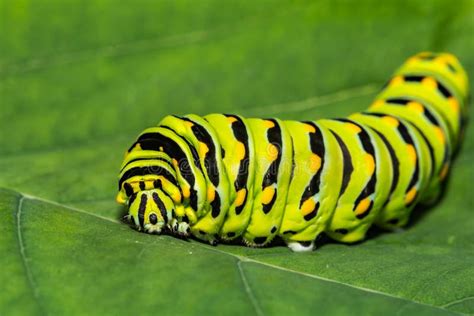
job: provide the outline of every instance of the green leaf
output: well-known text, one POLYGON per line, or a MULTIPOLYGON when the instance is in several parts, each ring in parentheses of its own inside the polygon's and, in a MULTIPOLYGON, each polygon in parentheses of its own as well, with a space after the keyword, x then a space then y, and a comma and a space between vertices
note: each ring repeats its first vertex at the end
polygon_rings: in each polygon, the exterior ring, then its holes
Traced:
POLYGON ((328 1, 262 1, 255 3, 248 1, 106 1, 85 3, 77 0, 14 1, 4 0, 0 2, 0 198, 0 314, 204 314, 402 314, 474 314, 474 202, 470 185, 474 175, 470 162, 474 149, 474 130, 469 127, 442 202, 427 210, 417 209, 410 225, 401 232, 377 234, 356 246, 327 242, 311 254, 296 254, 281 246, 259 249, 227 245, 213 247, 194 241, 186 241, 166 236, 140 234, 118 220, 124 211, 114 203, 118 168, 126 148, 143 128, 156 124, 166 114, 233 112, 248 116, 275 116, 286 119, 302 119, 341 116, 366 108, 384 82, 407 57, 422 50, 447 51, 457 54, 470 75, 474 74, 474 1, 459 1, 359 1, 355 3, 328 1))

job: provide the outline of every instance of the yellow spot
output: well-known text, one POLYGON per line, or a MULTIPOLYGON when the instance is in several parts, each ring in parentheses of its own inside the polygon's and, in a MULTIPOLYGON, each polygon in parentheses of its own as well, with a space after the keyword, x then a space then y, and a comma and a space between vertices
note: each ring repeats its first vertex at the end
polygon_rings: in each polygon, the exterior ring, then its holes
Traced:
POLYGON ((414 199, 416 197, 417 191, 416 187, 411 188, 405 197, 405 204, 410 204, 414 199))
POLYGON ((315 126, 312 126, 308 124, 304 124, 304 126, 305 130, 311 133, 315 133, 316 131, 314 127, 315 126))
POLYGON ((386 103, 382 100, 377 100, 373 102, 371 106, 371 108, 375 108, 383 106, 386 103))
POLYGON ((455 98, 451 96, 451 97, 448 98, 448 103, 451 109, 456 113, 458 113, 460 108, 459 103, 455 98))
POLYGON ((208 186, 207 195, 207 200, 208 202, 212 202, 215 198, 215 190, 211 185, 209 188, 208 186))
POLYGON ((153 183, 153 181, 146 181, 144 182, 145 186, 145 189, 148 190, 152 189, 154 188, 153 183))
POLYGON ((273 122, 269 120, 264 120, 264 124, 267 128, 271 128, 275 126, 274 122, 273 122))
POLYGON ((244 144, 240 142, 239 141, 236 145, 235 152, 235 157, 240 161, 244 159, 246 152, 244 144))
POLYGON ((389 85, 392 86, 401 84, 405 81, 404 80, 402 76, 396 76, 394 77, 390 80, 390 81, 389 85))
POLYGON ((419 113, 424 113, 424 109, 421 103, 414 101, 410 101, 409 103, 408 101, 407 107, 413 110, 414 110, 419 113))
POLYGON ((424 86, 431 89, 437 89, 437 84, 436 80, 431 77, 425 77, 421 82, 423 86, 424 86))
POLYGON ((449 169, 449 164, 446 163, 443 167, 440 173, 440 179, 443 180, 445 179, 448 173, 449 169))
POLYGON ((139 185, 140 185, 139 182, 130 182, 130 184, 133 190, 133 192, 137 192, 142 190, 140 188, 139 185))
POLYGON ((208 146, 204 143, 203 142, 199 142, 199 155, 202 157, 206 155, 206 154, 209 150, 208 146))
POLYGON ((122 193, 120 192, 119 192, 116 197, 116 202, 120 204, 125 204, 126 202, 126 200, 124 198, 122 193))
POLYGON ((188 199, 190 196, 190 188, 186 186, 187 187, 182 188, 183 197, 186 199, 188 199))
POLYGON ((360 132, 361 132, 361 130, 357 125, 350 123, 346 123, 345 125, 348 129, 349 130, 354 133, 357 134, 360 132))
POLYGON ((365 157, 366 170, 367 170, 369 174, 373 174, 375 170, 375 164, 374 157, 370 154, 366 154, 365 157))
POLYGON ((413 145, 409 144, 406 146, 407 152, 407 154, 409 158, 413 165, 416 163, 417 156, 416 151, 413 145))
POLYGON ((237 193, 235 201, 235 206, 238 207, 242 205, 244 203, 246 195, 246 189, 240 189, 237 193))
POLYGON ((398 127, 399 123, 399 121, 393 117, 388 116, 384 116, 382 119, 384 122, 392 127, 398 127))
POLYGON ((301 209, 303 216, 305 216, 310 213, 314 210, 316 204, 314 200, 311 198, 309 198, 303 203, 301 209))
POLYGON ((440 127, 436 127, 435 129, 435 133, 438 139, 444 144, 445 142, 445 135, 443 131, 440 127))
POLYGON ((357 206, 355 210, 355 214, 358 215, 364 214, 368 209, 371 203, 369 196, 361 201, 360 202, 357 206))
POLYGON ((273 186, 268 186, 262 191, 262 195, 261 202, 264 204, 269 204, 271 201, 275 193, 275 190, 273 186))
POLYGON ((310 158, 310 166, 309 166, 312 173, 315 173, 321 166, 321 159, 318 155, 314 154, 312 154, 310 158))
POLYGON ((272 161, 276 159, 277 159, 279 152, 278 147, 270 143, 267 148, 267 153, 268 159, 272 161))
POLYGON ((234 117, 227 117, 228 122, 231 124, 236 121, 238 120, 234 117))
POLYGON ((134 150, 138 151, 142 150, 140 143, 138 143, 133 147, 133 151, 136 151, 134 150))

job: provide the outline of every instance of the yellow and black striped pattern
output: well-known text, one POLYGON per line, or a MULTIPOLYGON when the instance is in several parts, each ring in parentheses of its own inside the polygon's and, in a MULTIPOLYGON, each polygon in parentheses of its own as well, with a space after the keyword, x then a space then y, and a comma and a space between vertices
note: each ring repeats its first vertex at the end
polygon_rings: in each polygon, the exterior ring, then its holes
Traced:
POLYGON ((436 200, 448 173, 453 156, 460 144, 467 120, 468 78, 458 60, 451 54, 422 53, 410 58, 394 75, 367 110, 345 118, 310 121, 284 121, 277 119, 244 118, 237 115, 213 114, 202 117, 195 115, 165 117, 157 126, 146 129, 127 151, 119 176, 119 190, 117 201, 128 206, 130 222, 139 230, 150 233, 166 232, 182 236, 192 236, 211 243, 241 239, 247 246, 266 246, 278 235, 295 251, 313 250, 314 240, 323 232, 333 239, 344 242, 355 242, 363 239, 372 224, 391 229, 406 225, 413 207, 419 202, 430 203, 436 200))

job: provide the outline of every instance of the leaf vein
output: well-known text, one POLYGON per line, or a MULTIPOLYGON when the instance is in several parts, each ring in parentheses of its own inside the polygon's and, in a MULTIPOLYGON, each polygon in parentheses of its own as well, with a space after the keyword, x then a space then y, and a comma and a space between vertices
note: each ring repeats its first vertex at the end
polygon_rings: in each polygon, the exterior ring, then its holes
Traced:
POLYGON ((241 278, 247 295, 250 300, 257 315, 261 316, 265 315, 260 307, 259 303, 254 294, 246 277, 242 267, 242 263, 243 261, 239 259, 237 262, 237 265, 239 272, 241 278))
POLYGON ((474 296, 470 296, 455 300, 454 300, 445 304, 440 307, 444 308, 448 308, 455 305, 462 303, 466 302, 464 301, 474 300, 474 296))
MULTIPOLYGON (((237 258, 239 261, 250 262, 279 270, 322 281, 330 282, 336 284, 349 287, 354 289, 372 294, 381 295, 393 299, 402 300, 407 302, 407 304, 414 304, 434 308, 445 311, 444 306, 437 306, 415 301, 388 293, 351 284, 327 278, 324 277, 290 269, 272 264, 260 261, 247 257, 234 254, 196 242, 194 245, 201 248, 237 258)), ((117 224, 122 224, 120 221, 94 214, 81 209, 65 205, 52 201, 23 193, 19 193, 25 198, 55 205, 69 210, 98 218, 110 222, 117 224)), ((463 299, 467 300, 474 297, 468 297, 463 299)), ((245 285, 244 279, 242 279, 245 285)), ((451 303, 455 305, 455 302, 451 303)), ((445 305, 452 304, 449 303, 445 305)))
POLYGON ((22 62, 18 62, 3 66, 4 71, 0 71, 0 75, 15 75, 27 73, 32 71, 44 69, 49 67, 87 61, 95 57, 98 58, 117 57, 126 56, 143 52, 148 52, 154 49, 165 47, 173 47, 195 43, 205 39, 207 35, 207 31, 195 31, 159 38, 145 39, 123 43, 113 44, 105 46, 79 50, 78 51, 37 58, 33 58, 22 62))
POLYGON ((28 285, 32 293, 34 299, 37 303, 40 309, 43 310, 41 302, 39 298, 39 293, 37 285, 33 277, 32 272, 28 263, 28 259, 26 255, 26 250, 25 243, 23 238, 22 229, 22 223, 21 219, 22 215, 23 203, 25 199, 25 196, 21 196, 19 199, 17 208, 16 212, 17 236, 18 244, 20 255, 21 260, 26 274, 28 285))
POLYGON ((357 97, 370 95, 376 92, 380 89, 380 85, 376 83, 370 83, 368 84, 339 90, 332 93, 310 97, 306 99, 281 103, 259 106, 247 109, 253 114, 266 114, 290 113, 313 109, 313 108, 325 106, 357 97))

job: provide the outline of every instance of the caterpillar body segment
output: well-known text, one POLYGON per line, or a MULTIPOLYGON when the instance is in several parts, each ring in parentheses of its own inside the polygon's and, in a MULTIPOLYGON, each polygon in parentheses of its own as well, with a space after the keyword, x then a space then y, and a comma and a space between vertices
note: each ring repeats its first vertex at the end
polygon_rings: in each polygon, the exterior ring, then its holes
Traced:
POLYGON ((206 116, 206 120, 218 131, 217 136, 221 146, 221 154, 229 185, 229 198, 230 204, 226 219, 221 228, 219 237, 223 240, 231 240, 241 236, 248 225, 252 214, 254 181, 255 173, 255 164, 250 164, 250 161, 254 161, 255 153, 254 143, 252 134, 245 120, 237 115, 212 114, 206 116))
POLYGON ((288 244, 292 243, 292 247, 301 248, 298 242, 306 243, 313 240, 322 232, 326 230, 336 205, 342 185, 343 165, 342 153, 335 137, 330 130, 315 122, 285 121, 285 125, 290 132, 293 142, 293 160, 291 180, 288 190, 285 212, 280 230, 280 235, 288 244))
POLYGON ((428 188, 422 194, 421 200, 424 202, 435 201, 440 192, 442 179, 443 181, 449 169, 450 159, 453 151, 452 147, 447 138, 448 133, 448 129, 441 116, 431 107, 427 104, 423 104, 420 102, 411 100, 408 96, 404 98, 388 98, 384 100, 380 99, 375 102, 369 110, 370 113, 374 113, 391 115, 405 121, 416 130, 421 137, 417 139, 421 143, 425 143, 428 148, 429 156, 431 163, 431 170, 428 188))
POLYGON ((372 224, 387 229, 395 229, 406 224, 416 203, 430 203, 436 200, 446 179, 453 156, 459 146, 466 123, 468 92, 467 76, 456 58, 449 54, 421 53, 409 59, 395 74, 368 109, 345 118, 310 121, 286 121, 273 118, 246 118, 231 114, 167 116, 158 125, 142 132, 126 153, 119 176, 118 202, 128 205, 130 222, 138 229, 150 233, 168 232, 182 236, 193 236, 212 244, 241 238, 246 245, 255 247, 266 246, 277 236, 284 240, 293 251, 313 250, 315 240, 322 232, 338 241, 351 243, 362 240, 372 224))
POLYGON ((331 222, 326 232, 333 239, 345 242, 353 242, 363 239, 367 230, 374 221, 388 197, 393 171, 390 165, 389 151, 379 135, 364 126, 349 119, 336 119, 334 120, 321 120, 320 123, 328 128, 336 135, 343 154, 343 181, 338 200, 331 222))
MULTIPOLYGON (((368 127, 376 132, 382 140, 389 153, 392 173, 388 198, 386 199, 381 212, 375 220, 376 225, 389 229, 393 229, 405 225, 409 218, 410 213, 415 204, 419 201, 420 196, 419 192, 423 192, 429 182, 432 166, 429 154, 428 145, 417 130, 410 124, 406 121, 398 117, 374 112, 364 112, 351 115, 350 119, 363 125, 368 127)), ((386 179, 386 174, 381 176, 386 179)))

